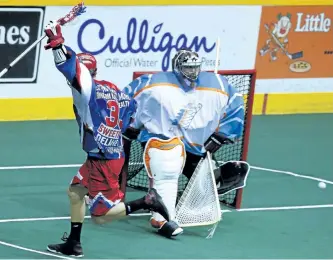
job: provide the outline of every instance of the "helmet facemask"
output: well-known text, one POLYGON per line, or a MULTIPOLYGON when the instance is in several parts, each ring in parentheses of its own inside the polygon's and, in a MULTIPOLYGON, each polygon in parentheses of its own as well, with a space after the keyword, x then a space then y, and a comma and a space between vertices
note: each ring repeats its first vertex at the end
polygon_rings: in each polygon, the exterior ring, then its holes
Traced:
POLYGON ((189 50, 180 50, 173 59, 173 69, 175 73, 186 79, 192 83, 196 81, 198 77, 201 70, 201 66, 202 62, 199 59, 199 58, 198 54, 189 50))

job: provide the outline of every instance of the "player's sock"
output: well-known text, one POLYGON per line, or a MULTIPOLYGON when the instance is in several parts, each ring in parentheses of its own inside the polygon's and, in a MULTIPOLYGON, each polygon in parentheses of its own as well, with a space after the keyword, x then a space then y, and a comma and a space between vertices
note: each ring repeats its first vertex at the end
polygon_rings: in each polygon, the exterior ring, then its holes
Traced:
POLYGON ((82 227, 82 223, 76 222, 71 222, 71 231, 69 237, 70 240, 74 240, 78 242, 80 242, 81 232, 82 227))
POLYGON ((131 213, 141 209, 144 209, 145 205, 146 207, 145 201, 145 197, 132 201, 125 203, 126 213, 126 215, 131 214, 131 213))

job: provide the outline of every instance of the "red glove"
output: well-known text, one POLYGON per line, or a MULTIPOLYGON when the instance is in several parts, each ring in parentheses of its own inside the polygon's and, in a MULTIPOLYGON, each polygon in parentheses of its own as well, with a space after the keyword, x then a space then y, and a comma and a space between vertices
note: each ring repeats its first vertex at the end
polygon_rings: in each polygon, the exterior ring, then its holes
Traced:
POLYGON ((46 50, 51 48, 53 49, 58 47, 64 43, 64 39, 62 35, 61 28, 61 26, 55 21, 51 21, 45 28, 44 32, 48 38, 47 42, 48 44, 43 47, 46 49, 46 50))

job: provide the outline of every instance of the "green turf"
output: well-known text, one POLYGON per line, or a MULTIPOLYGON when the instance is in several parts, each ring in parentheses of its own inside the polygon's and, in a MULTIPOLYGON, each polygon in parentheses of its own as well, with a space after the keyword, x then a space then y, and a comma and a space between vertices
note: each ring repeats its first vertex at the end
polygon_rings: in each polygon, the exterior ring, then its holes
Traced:
MULTIPOLYGON (((333 226, 331 222, 333 214, 333 208, 326 209, 304 209, 280 211, 233 212, 224 214, 224 218, 217 229, 214 238, 210 240, 205 239, 207 227, 186 229, 186 234, 174 240, 168 240, 157 235, 148 224, 148 217, 134 217, 97 228, 88 219, 84 226, 82 239, 86 258, 151 258, 155 259, 180 258, 315 258, 327 259, 333 258, 333 226)), ((249 161, 252 165, 296 172, 302 174, 333 180, 333 137, 333 114, 321 115, 263 116, 254 117, 249 150, 249 161)), ((77 127, 74 121, 22 122, 0 123, 0 139, 2 146, 0 150, 1 166, 64 164, 80 164, 86 156, 80 149, 77 127)), ((0 219, 51 217, 68 216, 68 203, 65 191, 72 176, 76 174, 77 168, 52 169, 0 170, 1 198, 0 219)), ((244 194, 242 208, 285 206, 325 204, 333 204, 333 186, 329 185, 325 190, 317 188, 317 182, 265 171, 252 170, 244 194)), ((0 240, 33 249, 43 251, 48 243, 59 242, 64 231, 68 231, 69 224, 67 220, 0 223, 0 240)), ((35 259, 48 257, 0 245, 0 258, 35 259)), ((128 198, 139 196, 140 192, 131 192, 128 198)))

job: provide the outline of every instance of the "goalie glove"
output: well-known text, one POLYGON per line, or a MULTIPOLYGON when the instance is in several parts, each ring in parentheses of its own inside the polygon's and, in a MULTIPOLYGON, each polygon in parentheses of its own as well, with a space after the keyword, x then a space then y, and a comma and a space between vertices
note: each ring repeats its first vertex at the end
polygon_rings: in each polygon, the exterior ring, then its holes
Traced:
POLYGON ((44 46, 45 50, 52 49, 53 51, 55 63, 58 64, 62 63, 67 60, 67 51, 64 45, 64 38, 61 31, 61 26, 55 21, 50 21, 50 23, 46 25, 45 29, 44 30, 45 33, 48 38, 47 43, 48 44, 44 46))
POLYGON ((216 152, 221 146, 225 144, 229 144, 234 143, 232 140, 219 133, 213 133, 204 144, 204 149, 212 154, 216 152))
POLYGON ((247 162, 243 161, 229 161, 216 168, 214 171, 215 178, 218 192, 219 195, 224 195, 230 192, 230 191, 237 190, 246 186, 246 182, 248 175, 250 171, 250 166, 247 162))

